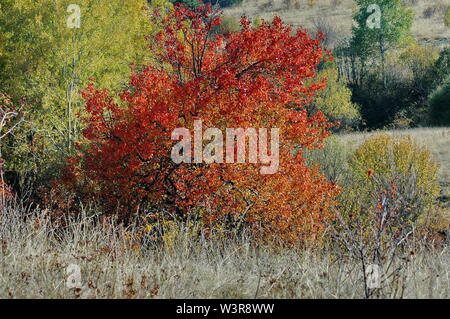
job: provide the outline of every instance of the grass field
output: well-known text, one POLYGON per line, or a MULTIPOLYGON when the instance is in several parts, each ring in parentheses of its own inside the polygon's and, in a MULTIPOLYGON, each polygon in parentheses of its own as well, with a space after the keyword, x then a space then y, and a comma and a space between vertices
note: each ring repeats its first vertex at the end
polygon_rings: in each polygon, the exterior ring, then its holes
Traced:
MULTIPOLYGON (((228 240, 213 241, 202 238, 192 239, 186 231, 181 230, 174 241, 165 245, 149 242, 144 245, 136 244, 134 231, 118 226, 94 224, 92 218, 84 217, 81 222, 73 222, 62 228, 52 227, 46 212, 38 209, 31 211, 13 204, 0 215, 0 298, 364 298, 363 274, 358 261, 344 256, 338 257, 334 251, 307 248, 275 250, 251 245, 245 236, 228 240), (81 272, 80 280, 81 288, 67 288, 67 268, 71 264, 77 265, 81 272), (26 213, 29 217, 24 219, 26 213)), ((383 287, 377 296, 385 298, 450 298, 450 251, 445 247, 427 247, 414 242, 407 248, 416 253, 410 255, 405 267, 399 264, 399 276, 393 276, 383 279, 383 287)), ((386 132, 395 135, 412 135, 420 143, 429 148, 442 164, 441 179, 447 182, 450 168, 450 128, 432 128, 386 132)), ((338 137, 351 147, 355 147, 367 137, 368 133, 354 133, 338 137)))
MULTIPOLYGON (((47 219, 43 216, 23 221, 17 210, 11 209, 8 215, 0 215, 0 298, 364 298, 364 292, 362 274, 360 264, 351 259, 338 259, 326 250, 296 249, 275 251, 250 245, 245 238, 228 241, 191 240, 181 232, 175 244, 168 249, 151 243, 146 249, 134 245, 130 239, 133 234, 117 227, 93 226, 88 218, 57 231, 51 227, 47 219), (67 268, 71 264, 77 265, 81 272, 80 280, 81 288, 68 288, 66 283, 68 279, 67 268)), ((382 298, 450 298, 450 252, 446 249, 423 249, 417 246, 406 267, 401 267, 401 277, 383 278, 382 298)))

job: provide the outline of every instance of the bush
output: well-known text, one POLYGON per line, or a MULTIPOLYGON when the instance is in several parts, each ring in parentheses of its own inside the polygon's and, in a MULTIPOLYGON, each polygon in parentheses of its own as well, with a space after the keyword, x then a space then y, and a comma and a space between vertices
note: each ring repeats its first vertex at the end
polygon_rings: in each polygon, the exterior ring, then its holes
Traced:
POLYGON ((358 203, 354 208, 354 213, 362 213, 375 210, 380 204, 380 198, 389 194, 389 199, 394 205, 399 217, 414 222, 421 214, 430 210, 439 194, 440 189, 437 177, 438 165, 431 157, 429 151, 418 145, 409 137, 395 139, 387 135, 377 135, 366 140, 360 147, 356 149, 349 162, 352 180, 343 196, 347 196, 349 200, 358 203))
POLYGON ((389 77, 386 87, 376 70, 367 74, 363 81, 357 84, 351 84, 352 96, 352 102, 359 105, 364 127, 375 129, 383 128, 392 123, 396 119, 396 114, 404 109, 411 104, 412 96, 410 82, 396 75, 389 77))
POLYGON ((170 0, 171 3, 178 4, 176 3, 186 5, 188 7, 195 9, 200 5, 199 0, 170 0))
POLYGON ((243 1, 241 0, 204 0, 205 4, 206 3, 218 4, 217 3, 222 7, 227 7, 239 4, 243 1))
POLYGON ((449 110, 450 102, 450 75, 445 82, 440 86, 431 94, 429 98, 430 110, 430 119, 433 124, 438 125, 450 125, 450 108, 449 110))
POLYGON ((219 3, 222 8, 227 7, 228 7, 240 4, 243 1, 241 0, 205 0, 205 2, 209 2, 213 4, 218 3, 219 3))
MULTIPOLYGON (((363 270, 370 264, 376 264, 383 270, 384 278, 396 278, 398 286, 404 279, 400 279, 401 270, 408 266, 409 259, 413 252, 408 246, 423 234, 431 234, 437 230, 430 227, 434 222, 438 222, 445 226, 442 215, 436 214, 434 203, 439 191, 439 185, 437 179, 437 164, 430 156, 429 152, 418 145, 409 137, 395 139, 388 135, 384 134, 371 137, 355 150, 349 162, 352 177, 339 199, 340 203, 339 210, 335 223, 331 227, 334 241, 340 245, 334 247, 339 250, 343 248, 346 255, 359 261, 363 270)), ((376 295, 392 295, 392 291, 386 290, 384 283, 376 291, 365 285, 366 298, 376 295)))
POLYGON ((375 65, 368 68, 360 80, 351 82, 352 96, 352 101, 360 106, 360 110, 364 125, 370 128, 395 128, 414 127, 425 123, 428 119, 428 97, 437 84, 442 82, 443 73, 448 74, 447 67, 448 58, 444 49, 439 55, 435 48, 413 43, 399 54, 395 53, 388 54, 387 61, 386 82, 381 76, 382 70, 375 65))
POLYGON ((440 52, 439 57, 435 63, 434 67, 433 82, 433 88, 435 88, 440 85, 442 84, 442 83, 447 77, 450 73, 450 47, 446 47, 440 52))
POLYGON ((436 49, 430 46, 422 46, 416 43, 415 43, 406 48, 399 57, 399 61, 402 66, 406 67, 410 74, 415 87, 419 87, 417 89, 429 90, 431 85, 433 81, 433 69, 439 57, 436 49))
POLYGON ((360 121, 361 117, 359 111, 358 106, 351 101, 352 95, 351 90, 347 87, 345 82, 339 79, 338 70, 332 65, 328 65, 317 73, 317 78, 319 81, 326 80, 327 85, 324 89, 317 93, 314 103, 311 105, 313 109, 317 109, 323 112, 328 119, 333 122, 340 122, 340 129, 345 128, 353 127, 360 121))

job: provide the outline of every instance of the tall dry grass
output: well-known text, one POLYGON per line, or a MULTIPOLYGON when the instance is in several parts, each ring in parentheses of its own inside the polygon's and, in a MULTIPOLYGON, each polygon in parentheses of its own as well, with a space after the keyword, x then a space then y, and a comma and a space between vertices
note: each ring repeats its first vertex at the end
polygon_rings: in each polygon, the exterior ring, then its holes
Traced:
MULTIPOLYGON (((153 242, 138 244, 132 240, 136 232, 119 225, 97 223, 87 210, 79 221, 72 220, 64 227, 54 227, 45 211, 25 208, 16 203, 4 208, 0 216, 0 298, 364 298, 364 288, 361 268, 358 262, 345 257, 339 258, 335 253, 322 249, 271 249, 254 245, 244 236, 227 240, 210 240, 203 238, 189 238, 188 232, 180 231, 174 243, 169 247, 153 242), (74 263, 80 267, 82 288, 67 288, 67 266, 74 263)), ((418 247, 408 266, 402 270, 402 298, 450 298, 450 254, 448 249, 418 247)), ((386 278, 383 284, 388 286, 386 291, 394 291, 399 282, 386 278)), ((399 297, 387 294, 381 297, 399 297)))

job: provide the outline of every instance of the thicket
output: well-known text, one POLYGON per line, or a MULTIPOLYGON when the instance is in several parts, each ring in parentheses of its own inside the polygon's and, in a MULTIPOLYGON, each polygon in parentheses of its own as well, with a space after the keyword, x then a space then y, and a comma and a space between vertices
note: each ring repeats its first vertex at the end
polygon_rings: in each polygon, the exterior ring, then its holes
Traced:
POLYGON ((67 12, 71 1, 56 1, 48 0, 26 1, 2 0, 0 10, 0 52, 1 56, 0 73, 0 91, 10 96, 16 104, 23 98, 31 105, 26 120, 27 124, 20 127, 11 135, 2 140, 3 156, 10 180, 14 187, 25 179, 37 188, 48 183, 68 157, 75 151, 75 144, 81 137, 83 125, 78 116, 85 109, 81 93, 88 83, 90 78, 95 78, 99 85, 113 91, 121 89, 126 83, 129 76, 131 63, 136 67, 149 61, 148 42, 145 37, 154 34, 156 28, 148 18, 148 7, 145 0, 132 0, 128 1, 114 0, 81 0, 77 2, 80 8, 80 28, 73 28, 68 25, 76 16, 76 12, 67 12))
POLYGON ((430 118, 431 122, 435 125, 446 126, 450 125, 450 75, 445 82, 441 85, 431 94, 429 99, 430 109, 430 118))
POLYGON ((413 17, 412 13, 401 0, 389 1, 383 0, 375 1, 357 0, 358 8, 353 18, 355 23, 351 38, 342 42, 335 50, 335 55, 339 72, 339 76, 345 80, 352 93, 352 102, 358 105, 362 119, 358 128, 373 129, 392 127, 398 127, 402 128, 428 125, 430 114, 429 95, 449 75, 449 48, 444 48, 440 53, 436 48, 421 45, 415 42, 410 31, 413 17), (378 5, 382 13, 379 20, 375 19, 374 12, 367 9, 374 4, 378 5))
POLYGON ((242 2, 242 0, 168 0, 172 3, 176 3, 183 4, 191 8, 196 9, 200 6, 205 3, 208 3, 214 5, 218 5, 223 8, 231 6, 236 5, 242 2))

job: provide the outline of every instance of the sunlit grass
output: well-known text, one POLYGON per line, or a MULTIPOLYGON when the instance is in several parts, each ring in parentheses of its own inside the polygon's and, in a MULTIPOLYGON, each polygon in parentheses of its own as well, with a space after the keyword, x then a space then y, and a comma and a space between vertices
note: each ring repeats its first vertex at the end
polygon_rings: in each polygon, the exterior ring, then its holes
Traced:
MULTIPOLYGON (((65 228, 55 228, 42 211, 36 211, 27 220, 23 219, 24 211, 18 208, 8 208, 0 217, 0 298, 364 298, 361 268, 357 261, 341 258, 323 249, 283 249, 271 250, 265 247, 252 245, 245 237, 223 240, 192 239, 181 231, 173 246, 167 248, 152 241, 146 245, 136 245, 134 231, 118 226, 94 224, 91 219, 84 217, 81 221, 69 223, 65 228), (66 287, 66 269, 70 263, 80 266, 82 289, 75 289, 66 287)), ((450 298, 449 251, 441 248, 435 249, 418 246, 407 267, 402 270, 405 277, 403 298, 450 298)), ((387 283, 393 291, 398 283, 387 283)))

